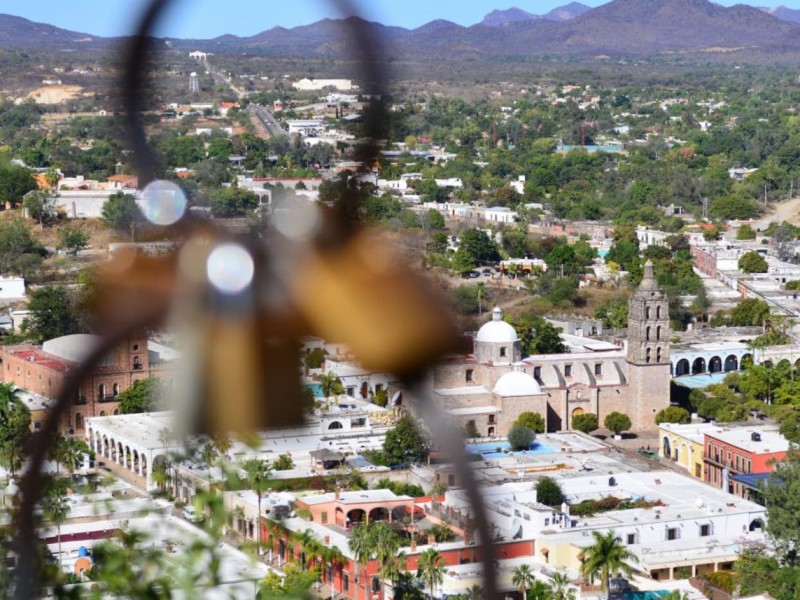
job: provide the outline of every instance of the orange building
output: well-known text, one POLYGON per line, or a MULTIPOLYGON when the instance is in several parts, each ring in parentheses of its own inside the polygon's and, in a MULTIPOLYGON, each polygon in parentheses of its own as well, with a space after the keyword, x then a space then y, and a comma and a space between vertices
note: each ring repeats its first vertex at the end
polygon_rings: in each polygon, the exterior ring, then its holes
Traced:
MULTIPOLYGON (((86 417, 118 414, 118 395, 132 386, 135 381, 145 379, 153 375, 162 376, 169 373, 165 364, 151 358, 146 337, 130 339, 119 345, 82 383, 79 394, 71 403, 62 426, 64 430, 79 433, 83 433, 86 417)), ((45 397, 56 398, 66 378, 91 352, 99 342, 99 336, 84 334, 76 334, 50 340, 39 346, 30 344, 0 347, 0 379, 45 397)))

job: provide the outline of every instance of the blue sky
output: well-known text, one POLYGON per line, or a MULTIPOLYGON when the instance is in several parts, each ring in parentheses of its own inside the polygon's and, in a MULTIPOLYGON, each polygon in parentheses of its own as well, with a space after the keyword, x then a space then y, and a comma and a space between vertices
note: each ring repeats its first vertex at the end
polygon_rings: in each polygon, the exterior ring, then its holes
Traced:
MULTIPOLYGON (((251 35, 278 25, 289 27, 310 23, 322 18, 342 16, 332 6, 332 2, 320 0, 174 0, 169 23, 160 33, 174 37, 208 38, 227 33, 239 35, 251 35)), ((145 0, 1 0, 0 11, 72 30, 99 35, 118 35, 130 32, 136 12, 146 4, 145 0)), ((363 16, 386 24, 414 28, 435 19, 447 19, 465 25, 471 25, 481 20, 484 15, 494 9, 503 9, 515 6, 534 13, 543 14, 556 7, 566 4, 569 0, 374 0, 369 2, 352 0, 363 12, 363 16)), ((794 8, 800 8, 800 0, 752 0, 752 4, 763 6, 785 5, 794 8)), ((595 6, 603 4, 605 0, 582 0, 584 4, 595 6)), ((746 0, 718 0, 718 3, 729 6, 746 0)))

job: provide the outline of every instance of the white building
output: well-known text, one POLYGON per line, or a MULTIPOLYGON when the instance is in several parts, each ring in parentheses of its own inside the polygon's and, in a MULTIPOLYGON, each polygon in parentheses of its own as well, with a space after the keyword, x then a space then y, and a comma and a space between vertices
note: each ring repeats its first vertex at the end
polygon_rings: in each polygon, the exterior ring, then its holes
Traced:
POLYGON ((344 91, 357 90, 358 86, 354 85, 350 79, 314 79, 304 78, 292 83, 292 85, 295 89, 303 91, 318 91, 329 87, 344 91))
POLYGON ((305 120, 287 120, 288 130, 290 134, 313 135, 318 135, 324 127, 324 121, 317 119, 309 119, 305 120))
POLYGON ((17 300, 25 298, 25 282, 23 278, 11 276, 5 277, 0 276, 0 301, 6 301, 17 300))

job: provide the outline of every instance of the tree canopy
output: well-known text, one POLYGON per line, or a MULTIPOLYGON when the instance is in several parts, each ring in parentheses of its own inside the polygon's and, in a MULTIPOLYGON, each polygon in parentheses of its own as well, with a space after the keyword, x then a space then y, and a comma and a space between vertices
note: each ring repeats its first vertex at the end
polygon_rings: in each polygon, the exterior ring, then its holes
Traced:
POLYGON ((161 400, 161 395, 163 392, 163 384, 158 378, 150 376, 149 378, 135 381, 131 387, 120 393, 117 399, 119 403, 118 408, 121 414, 130 414, 150 412, 156 410, 161 400))
POLYGON ((41 342, 79 332, 79 324, 73 306, 72 299, 67 289, 63 287, 51 286, 46 286, 36 289, 31 293, 28 308, 30 314, 23 327, 25 333, 37 341, 41 342))
POLYGON ((383 447, 386 459, 389 465, 396 465, 408 462, 417 462, 427 456, 428 448, 427 440, 420 432, 414 420, 409 416, 404 416, 398 421, 393 429, 387 432, 383 447))

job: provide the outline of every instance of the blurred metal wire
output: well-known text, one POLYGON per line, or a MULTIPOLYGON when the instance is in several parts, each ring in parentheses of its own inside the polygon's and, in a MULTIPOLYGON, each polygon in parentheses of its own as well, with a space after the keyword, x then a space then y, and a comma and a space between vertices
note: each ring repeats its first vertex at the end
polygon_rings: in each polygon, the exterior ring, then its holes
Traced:
MULTIPOLYGON (((191 424, 202 431, 242 429, 243 425, 279 425, 297 420, 300 407, 291 397, 300 390, 296 371, 300 336, 311 334, 347 342, 365 367, 394 373, 421 403, 427 429, 453 459, 473 508, 477 537, 483 548, 481 554, 485 598, 497 598, 495 551, 481 495, 458 434, 421 385, 426 369, 445 352, 456 349, 455 329, 432 295, 412 273, 399 269, 391 254, 340 214, 333 213, 315 238, 298 241, 278 240, 272 251, 252 241, 232 240, 228 234, 186 215, 171 227, 182 230, 190 240, 176 257, 156 260, 133 256, 99 282, 98 314, 104 340, 84 363, 72 372, 29 451, 30 463, 20 483, 21 505, 15 516, 16 599, 38 598, 40 581, 36 553, 35 507, 42 492, 42 469, 62 418, 82 382, 114 346, 142 328, 165 325, 176 312, 182 315, 182 325, 194 331, 198 354, 194 376, 205 379, 198 385, 187 384, 186 393, 199 396, 201 403, 189 403, 191 424), (227 244, 239 246, 253 261, 252 281, 235 293, 215 293, 201 273, 213 250, 227 244), (223 389, 229 397, 245 397, 239 405, 219 405, 223 389), (258 397, 266 378, 277 394, 258 397), (238 386, 236 395, 219 380, 238 386), (322 295, 324 302, 310 300, 322 295), (302 272, 305 284, 297 283, 302 272)), ((148 143, 141 117, 149 61, 155 50, 152 34, 172 0, 151 0, 144 10, 135 33, 124 50, 125 68, 120 83, 132 160, 142 187, 156 180, 158 161, 154 150, 148 143)), ((349 37, 357 46, 362 80, 373 94, 386 98, 386 77, 378 41, 365 20, 348 19, 349 37)), ((369 169, 377 160, 384 115, 380 110, 369 110, 366 116, 367 137, 356 149, 354 157, 369 169)), ((342 15, 358 14, 354 4, 346 0, 330 0, 342 15)))

